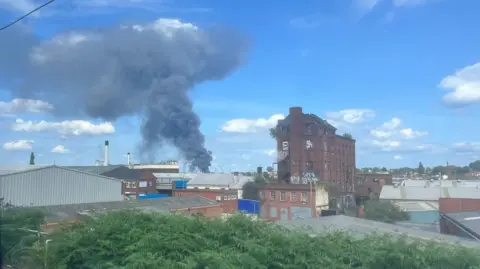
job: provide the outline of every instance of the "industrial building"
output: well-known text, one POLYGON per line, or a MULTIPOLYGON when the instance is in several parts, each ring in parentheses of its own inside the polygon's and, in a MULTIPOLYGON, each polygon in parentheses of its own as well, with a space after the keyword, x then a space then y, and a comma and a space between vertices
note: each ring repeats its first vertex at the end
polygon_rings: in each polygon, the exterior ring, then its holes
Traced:
POLYGON ((140 169, 132 169, 122 166, 104 173, 103 172, 103 176, 114 178, 122 181, 122 192, 121 192, 125 199, 129 200, 134 199, 151 194, 157 194, 156 186, 157 182, 155 177, 152 173, 148 171, 144 171, 140 169))
MULTIPOLYGON (((222 212, 221 205, 211 200, 197 196, 189 197, 173 197, 162 199, 138 200, 110 202, 102 202, 58 205, 52 206, 48 206, 34 207, 45 214, 46 229, 50 229, 60 222, 74 222, 86 217, 113 211, 131 209, 140 210, 146 212, 157 212, 161 213, 178 212, 189 215, 195 214, 199 213, 207 217, 221 217, 222 212)), ((11 210, 22 210, 20 209, 8 209, 11 210)))
POLYGON ((175 189, 173 192, 173 196, 177 197, 200 196, 209 199, 214 200, 221 204, 222 206, 223 213, 229 214, 237 212, 238 206, 238 194, 236 190, 225 189, 190 189, 175 189))
POLYGON ((355 141, 351 136, 345 135, 344 136, 336 134, 337 129, 326 121, 313 114, 304 114, 301 107, 290 107, 289 115, 283 120, 279 120, 275 130, 277 145, 278 158, 277 162, 278 168, 278 179, 284 182, 294 184, 305 184, 311 181, 327 181, 335 184, 341 193, 353 193, 355 182, 355 141))
POLYGON ((288 184, 284 183, 280 184, 275 184, 265 184, 261 190, 259 190, 260 206, 260 214, 261 218, 270 221, 285 220, 311 218, 316 216, 316 200, 315 189, 312 185, 306 184, 288 184))
POLYGON ((380 200, 384 200, 391 201, 402 209, 408 212, 412 222, 423 223, 438 223, 440 218, 439 205, 439 201, 443 198, 470 199, 480 199, 480 189, 473 187, 443 187, 446 182, 442 182, 442 187, 435 186, 424 186, 411 187, 394 185, 392 186, 387 185, 383 186, 380 196, 380 200))
POLYGON ((333 216, 315 218, 290 220, 276 222, 281 225, 287 228, 307 233, 313 236, 323 233, 335 231, 341 231, 348 232, 352 235, 358 238, 363 238, 366 236, 376 234, 384 234, 387 236, 401 238, 408 238, 424 240, 430 240, 448 244, 460 245, 468 247, 478 248, 480 247, 480 243, 477 241, 466 239, 460 237, 442 234, 436 232, 428 231, 416 228, 412 228, 402 225, 391 224, 341 215, 333 216))
POLYGON ((475 211, 464 211, 452 213, 442 213, 440 220, 440 229, 442 234, 448 234, 475 240, 480 241, 480 209, 475 211))
POLYGON ((9 173, 0 174, 0 198, 3 198, 3 203, 15 206, 43 206, 73 204, 118 201, 122 201, 122 182, 116 179, 53 165, 52 166, 32 167, 26 170, 22 170, 9 173))

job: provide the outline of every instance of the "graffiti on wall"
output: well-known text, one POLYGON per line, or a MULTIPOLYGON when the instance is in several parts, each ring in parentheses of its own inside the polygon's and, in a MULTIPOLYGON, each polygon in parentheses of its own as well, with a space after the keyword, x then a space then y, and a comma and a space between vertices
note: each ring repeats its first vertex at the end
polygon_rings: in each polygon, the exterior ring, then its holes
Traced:
POLYGON ((305 143, 305 148, 308 149, 306 150, 313 149, 313 144, 311 140, 306 140, 305 143))
POLYGON ((277 160, 278 162, 282 161, 287 158, 288 154, 288 151, 281 151, 277 153, 277 160))
POLYGON ((287 141, 283 141, 282 144, 282 150, 284 151, 288 151, 289 149, 289 142, 287 141))
POLYGON ((318 181, 318 177, 316 176, 314 172, 308 171, 304 171, 301 176, 296 175, 292 176, 291 177, 291 183, 294 184, 308 184, 313 183, 318 181))
POLYGON ((312 214, 312 209, 307 207, 291 207, 291 218, 294 219, 308 219, 313 217, 312 214))

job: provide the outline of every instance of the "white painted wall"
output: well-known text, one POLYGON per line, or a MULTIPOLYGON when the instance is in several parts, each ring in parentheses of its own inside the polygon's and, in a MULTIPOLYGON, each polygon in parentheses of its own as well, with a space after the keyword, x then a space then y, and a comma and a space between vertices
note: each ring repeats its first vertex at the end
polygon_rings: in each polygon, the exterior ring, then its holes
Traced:
POLYGON ((322 185, 319 185, 315 187, 316 193, 316 208, 319 209, 328 209, 329 203, 329 198, 327 189, 322 185))

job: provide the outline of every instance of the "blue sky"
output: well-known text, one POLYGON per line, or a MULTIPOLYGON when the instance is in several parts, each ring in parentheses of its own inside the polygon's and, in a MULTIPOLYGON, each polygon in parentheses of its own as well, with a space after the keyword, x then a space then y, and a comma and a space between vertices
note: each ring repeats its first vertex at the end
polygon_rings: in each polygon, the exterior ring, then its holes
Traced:
MULTIPOLYGON (((224 80, 206 82, 196 86, 190 93, 196 111, 202 122, 201 129, 206 137, 206 146, 215 156, 212 170, 252 170, 258 165, 269 165, 275 161, 274 142, 268 135, 268 129, 280 115, 287 115, 289 106, 302 106, 305 112, 314 113, 336 125, 340 132, 351 132, 357 140, 357 167, 384 166, 389 167, 416 166, 420 161, 429 166, 449 163, 463 165, 480 158, 480 144, 478 118, 480 111, 480 39, 478 32, 478 13, 480 2, 475 0, 456 1, 446 0, 400 0, 220 1, 91 0, 53 3, 35 16, 23 21, 24 25, 31 26, 38 37, 47 42, 59 34, 131 24, 148 24, 160 18, 173 18, 205 30, 218 24, 231 27, 247 35, 251 42, 247 60, 224 80)), ((134 159, 139 159, 140 116, 134 115, 109 123, 85 117, 67 118, 48 113, 53 109, 41 100, 12 103, 16 92, 11 86, 0 82, 0 115, 1 137, 0 164, 26 163, 31 150, 37 154, 37 163, 90 164, 101 157, 101 146, 106 138, 111 141, 111 163, 126 163, 125 152, 132 152, 134 159)), ((0 23, 5 24, 39 4, 35 0, 0 1, 0 23)), ((167 147, 158 154, 158 159, 180 157, 177 151, 167 147)))

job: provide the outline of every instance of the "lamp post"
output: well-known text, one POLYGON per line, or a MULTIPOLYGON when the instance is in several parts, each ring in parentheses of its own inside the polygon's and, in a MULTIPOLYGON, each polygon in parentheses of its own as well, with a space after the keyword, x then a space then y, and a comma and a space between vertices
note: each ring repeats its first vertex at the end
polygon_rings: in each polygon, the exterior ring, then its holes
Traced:
POLYGON ((53 239, 49 239, 45 240, 45 248, 44 263, 44 269, 47 269, 47 262, 48 246, 49 242, 53 241, 51 240, 53 239))

